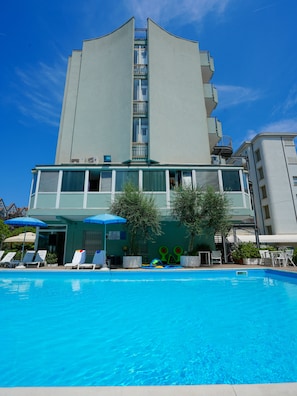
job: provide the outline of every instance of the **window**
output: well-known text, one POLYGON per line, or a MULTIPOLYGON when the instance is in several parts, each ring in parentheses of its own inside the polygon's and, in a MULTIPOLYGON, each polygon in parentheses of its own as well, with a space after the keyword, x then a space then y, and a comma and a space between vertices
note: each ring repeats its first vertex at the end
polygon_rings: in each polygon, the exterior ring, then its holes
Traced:
POLYGON ((261 160, 260 150, 258 148, 255 152, 255 154, 256 162, 262 161, 261 160))
POLYGON ((243 178, 243 182, 244 188, 245 193, 248 193, 248 177, 246 173, 244 173, 242 174, 243 178))
POLYGON ((262 180, 264 178, 264 174, 263 169, 261 166, 258 170, 259 179, 262 180))
POLYGON ((148 100, 148 84, 146 79, 135 79, 134 82, 134 95, 133 99, 139 101, 144 101, 148 100))
POLYGON ((85 172, 83 171, 63 171, 62 186, 61 191, 64 192, 79 192, 79 191, 83 192, 84 190, 84 180, 85 172))
POLYGON ((146 118, 135 118, 133 121, 133 142, 136 143, 147 143, 148 141, 148 119, 146 118))
POLYGON ((138 171, 117 171, 116 174, 116 191, 123 191, 125 184, 130 183, 134 185, 134 186, 138 188, 139 183, 138 182, 138 171))
POLYGON ((39 191, 42 192, 57 192, 58 181, 59 173, 58 171, 42 171, 40 175, 39 191))
POLYGON ((297 176, 293 176, 293 185, 296 186, 297 186, 297 176))
POLYGON ((163 171, 143 171, 143 191, 165 191, 166 189, 165 176, 165 172, 163 171))
POLYGON ((98 170, 90 170, 89 172, 89 176, 88 191, 93 192, 99 191, 100 179, 100 171, 98 170))
POLYGON ((224 191, 241 191, 241 187, 240 182, 239 172, 235 170, 233 172, 232 170, 228 171, 223 170, 222 172, 223 186, 224 191))
POLYGON ((37 173, 35 173, 33 174, 33 178, 32 182, 33 180, 32 189, 32 193, 33 195, 36 191, 37 179, 37 173))
POLYGON ((219 191, 219 185, 218 176, 218 172, 216 171, 196 171, 196 175, 197 185, 200 187, 205 188, 209 186, 212 187, 215 191, 219 191))
POLYGON ((270 214, 269 207, 270 206, 267 205, 263 206, 263 207, 265 218, 265 219, 269 219, 270 218, 270 214))
POLYGON ((174 188, 179 186, 188 187, 192 187, 192 172, 190 171, 179 171, 171 170, 169 171, 170 185, 170 189, 174 189, 174 188))
POLYGON ((100 183, 99 190, 102 192, 109 192, 111 191, 112 183, 112 172, 110 171, 102 171, 100 175, 100 183))
POLYGON ((145 46, 144 46, 138 45, 140 46, 135 47, 134 52, 134 64, 147 64, 147 51, 145 46))
POLYGON ((261 187, 262 200, 263 199, 267 198, 267 193, 265 185, 261 187))

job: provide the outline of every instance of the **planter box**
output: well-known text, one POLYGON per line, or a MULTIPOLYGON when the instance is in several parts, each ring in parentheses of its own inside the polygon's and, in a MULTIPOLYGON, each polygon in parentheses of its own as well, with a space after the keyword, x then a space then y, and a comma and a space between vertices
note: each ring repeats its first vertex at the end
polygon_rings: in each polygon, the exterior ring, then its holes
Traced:
POLYGON ((259 258, 243 258, 243 264, 246 265, 260 265, 261 263, 261 259, 259 258))
POLYGON ((127 269, 131 269, 140 268, 142 267, 142 256, 123 256, 123 268, 127 269))
POLYGON ((188 268, 186 267, 191 268, 200 267, 200 257, 198 256, 181 256, 180 259, 180 265, 183 267, 188 268))

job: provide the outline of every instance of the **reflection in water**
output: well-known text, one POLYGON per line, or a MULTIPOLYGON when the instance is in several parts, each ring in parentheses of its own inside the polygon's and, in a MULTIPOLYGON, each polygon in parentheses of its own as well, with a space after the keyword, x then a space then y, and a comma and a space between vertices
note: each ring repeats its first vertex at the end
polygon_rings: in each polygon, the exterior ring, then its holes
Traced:
POLYGON ((76 292, 81 290, 81 287, 80 280, 73 280, 71 281, 72 291, 76 292))

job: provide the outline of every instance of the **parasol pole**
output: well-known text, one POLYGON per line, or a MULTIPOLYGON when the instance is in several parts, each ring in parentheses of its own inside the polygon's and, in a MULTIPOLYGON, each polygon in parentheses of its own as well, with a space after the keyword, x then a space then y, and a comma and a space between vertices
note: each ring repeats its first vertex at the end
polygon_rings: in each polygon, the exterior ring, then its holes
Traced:
POLYGON ((24 231, 24 237, 22 247, 21 261, 23 260, 24 254, 25 241, 26 237, 26 225, 24 228, 25 233, 24 231))

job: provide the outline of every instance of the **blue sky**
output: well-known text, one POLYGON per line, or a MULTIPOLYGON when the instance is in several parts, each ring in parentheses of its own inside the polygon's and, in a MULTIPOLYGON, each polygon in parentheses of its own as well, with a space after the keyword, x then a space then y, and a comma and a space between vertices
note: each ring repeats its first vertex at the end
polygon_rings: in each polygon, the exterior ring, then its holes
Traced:
POLYGON ((36 165, 54 163, 68 57, 74 49, 81 49, 83 40, 102 36, 116 29, 134 15, 137 27, 145 27, 147 17, 152 19, 166 30, 178 36, 198 41, 201 49, 210 51, 215 61, 215 73, 212 81, 219 91, 219 105, 213 114, 222 122, 224 136, 231 136, 235 150, 244 140, 248 140, 260 132, 297 132, 297 55, 296 50, 297 28, 297 0, 91 0, 13 0, 2 3, 0 18, 1 61, 0 66, 0 111, 2 144, 0 173, 1 179, 0 197, 8 205, 13 202, 20 207, 28 205, 32 169, 36 165))

